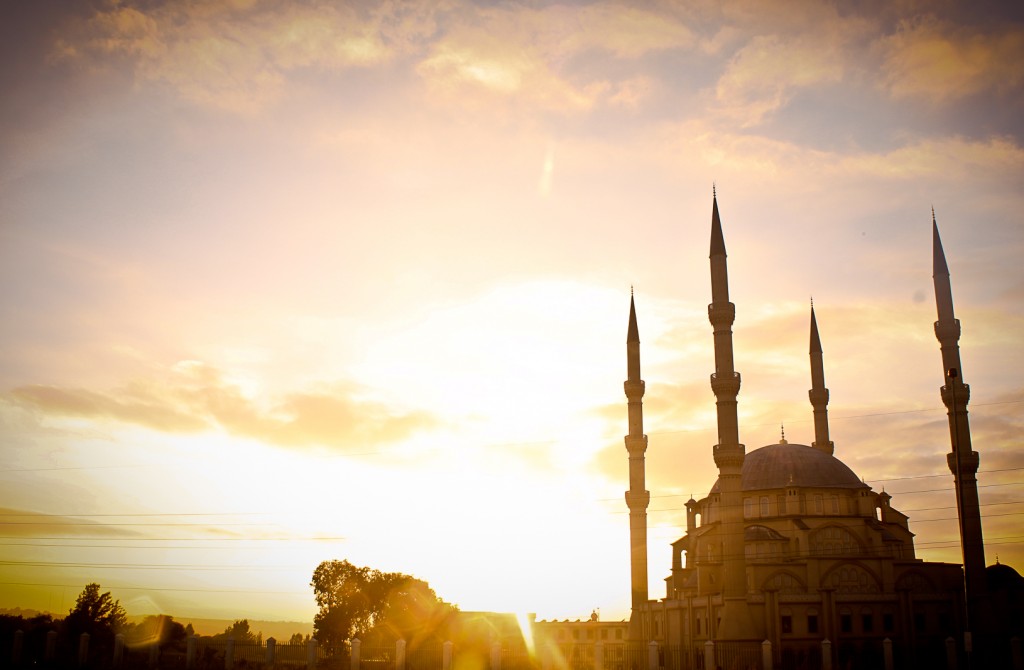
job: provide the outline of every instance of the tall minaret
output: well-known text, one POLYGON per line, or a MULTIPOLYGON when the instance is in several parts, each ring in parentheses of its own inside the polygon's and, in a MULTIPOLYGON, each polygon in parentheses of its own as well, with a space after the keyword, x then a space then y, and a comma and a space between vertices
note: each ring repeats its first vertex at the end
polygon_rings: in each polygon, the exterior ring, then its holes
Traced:
POLYGON ((631 600, 632 610, 629 633, 630 638, 636 640, 646 639, 642 610, 648 599, 647 530, 647 509, 651 495, 645 488, 645 455, 648 439, 643 430, 642 400, 645 390, 645 382, 641 379, 640 366, 640 343, 633 297, 631 290, 630 310, 627 337, 627 379, 624 384, 625 394, 628 400, 628 434, 624 438, 629 460, 629 489, 625 494, 625 500, 629 510, 630 530, 631 600))
POLYGON ((934 325, 936 336, 940 344, 945 384, 940 388, 942 400, 947 409, 952 445, 951 453, 947 454, 947 463, 954 477, 957 500, 968 606, 968 628, 979 632, 988 621, 986 614, 987 590, 983 537, 976 476, 979 465, 979 453, 972 450, 967 408, 971 389, 963 381, 958 342, 961 334, 960 322, 954 316, 950 277, 933 211, 933 277, 938 318, 934 325))
POLYGON ((831 456, 834 452, 834 444, 829 438, 829 431, 827 409, 829 398, 829 390, 825 387, 822 350, 812 301, 811 310, 810 333, 810 345, 809 349, 812 383, 812 387, 809 391, 809 398, 813 408, 815 436, 812 446, 831 456))
POLYGON ((719 470, 719 506, 721 523, 719 534, 722 544, 723 586, 723 605, 717 638, 724 640, 754 639, 758 635, 747 607, 747 586, 744 543, 744 529, 741 478, 746 448, 739 443, 737 405, 737 397, 741 382, 740 375, 734 370, 731 328, 735 317, 735 306, 729 300, 726 252, 716 197, 713 191, 713 204, 710 258, 712 301, 708 309, 709 319, 713 327, 715 362, 715 371, 711 376, 711 387, 716 398, 718 442, 713 449, 714 460, 719 470))

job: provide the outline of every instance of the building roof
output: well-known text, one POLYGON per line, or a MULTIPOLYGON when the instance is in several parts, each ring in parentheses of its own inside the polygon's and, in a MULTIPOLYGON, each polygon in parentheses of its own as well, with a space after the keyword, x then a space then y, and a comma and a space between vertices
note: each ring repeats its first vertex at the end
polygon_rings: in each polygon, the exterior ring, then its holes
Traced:
MULTIPOLYGON (((788 443, 781 443, 762 447, 746 454, 742 470, 741 487, 743 491, 784 488, 790 486, 824 488, 868 488, 849 467, 835 457, 820 450, 804 445, 788 443)), ((715 493, 721 489, 717 480, 710 492, 715 493)))

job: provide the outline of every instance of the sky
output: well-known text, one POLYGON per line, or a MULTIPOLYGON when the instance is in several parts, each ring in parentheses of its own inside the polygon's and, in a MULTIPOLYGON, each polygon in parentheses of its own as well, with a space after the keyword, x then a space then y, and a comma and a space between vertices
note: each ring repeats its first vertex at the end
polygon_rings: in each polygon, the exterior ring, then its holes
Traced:
POLYGON ((625 352, 630 290, 635 292, 646 394, 650 595, 663 598, 672 541, 685 532, 685 499, 706 495, 716 477, 708 257, 712 188, 716 189, 729 256, 741 437, 748 450, 779 441, 812 442, 808 334, 811 297, 822 337, 834 453, 909 517, 921 559, 960 562, 946 422, 931 276, 932 208, 950 268, 979 474, 987 557, 1024 569, 1024 346, 1024 11, 1018 3, 786 0, 623 3, 154 1, 38 1, 0 5, 0 529, 0 604, 66 613, 86 582, 97 581, 134 614, 310 621, 316 609, 308 582, 319 561, 334 559, 417 576, 464 610, 535 612, 539 618, 626 618, 629 606, 625 352))

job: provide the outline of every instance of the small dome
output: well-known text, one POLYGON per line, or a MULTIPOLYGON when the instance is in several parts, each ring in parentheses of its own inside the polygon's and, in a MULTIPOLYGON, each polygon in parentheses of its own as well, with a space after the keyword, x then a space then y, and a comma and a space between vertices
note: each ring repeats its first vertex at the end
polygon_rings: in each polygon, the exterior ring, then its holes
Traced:
MULTIPOLYGON (((784 488, 788 486, 820 488, 868 488, 847 465, 838 459, 820 450, 804 445, 789 443, 781 443, 763 447, 746 454, 742 470, 741 487, 743 491, 784 488)), ((717 480, 710 492, 719 492, 721 484, 717 480)))

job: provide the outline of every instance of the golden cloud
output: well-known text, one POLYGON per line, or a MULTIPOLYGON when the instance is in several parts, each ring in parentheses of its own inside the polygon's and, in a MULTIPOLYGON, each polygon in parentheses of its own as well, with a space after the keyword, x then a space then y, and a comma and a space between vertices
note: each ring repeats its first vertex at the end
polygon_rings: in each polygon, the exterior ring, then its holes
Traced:
POLYGON ((266 404, 245 395, 240 387, 225 380, 220 371, 199 363, 176 366, 168 379, 138 381, 108 392, 35 385, 19 387, 5 394, 10 403, 46 416, 67 417, 132 424, 167 433, 193 433, 220 428, 231 434, 286 446, 320 445, 345 449, 364 449, 369 445, 393 442, 436 424, 435 420, 424 412, 400 412, 380 402, 358 397, 360 392, 349 388, 337 388, 313 392, 292 393, 266 404))
POLYGON ((312 67, 334 70, 371 65, 391 58, 396 46, 408 42, 393 33, 407 26, 399 10, 389 11, 382 5, 374 14, 362 13, 347 5, 308 5, 291 3, 279 6, 239 3, 175 2, 140 8, 119 4, 96 13, 84 21, 70 24, 54 43, 55 58, 98 62, 108 57, 127 57, 138 79, 170 85, 182 97, 193 102, 235 112, 252 112, 279 98, 286 75, 297 68, 312 67))
POLYGON ((927 15, 916 19, 902 21, 896 33, 880 40, 879 45, 884 57, 882 86, 895 98, 921 98, 934 103, 941 103, 986 91, 1002 93, 1019 90, 1024 78, 1024 70, 1019 66, 1024 60, 1024 33, 1019 28, 1007 27, 993 34, 957 25, 927 15))

